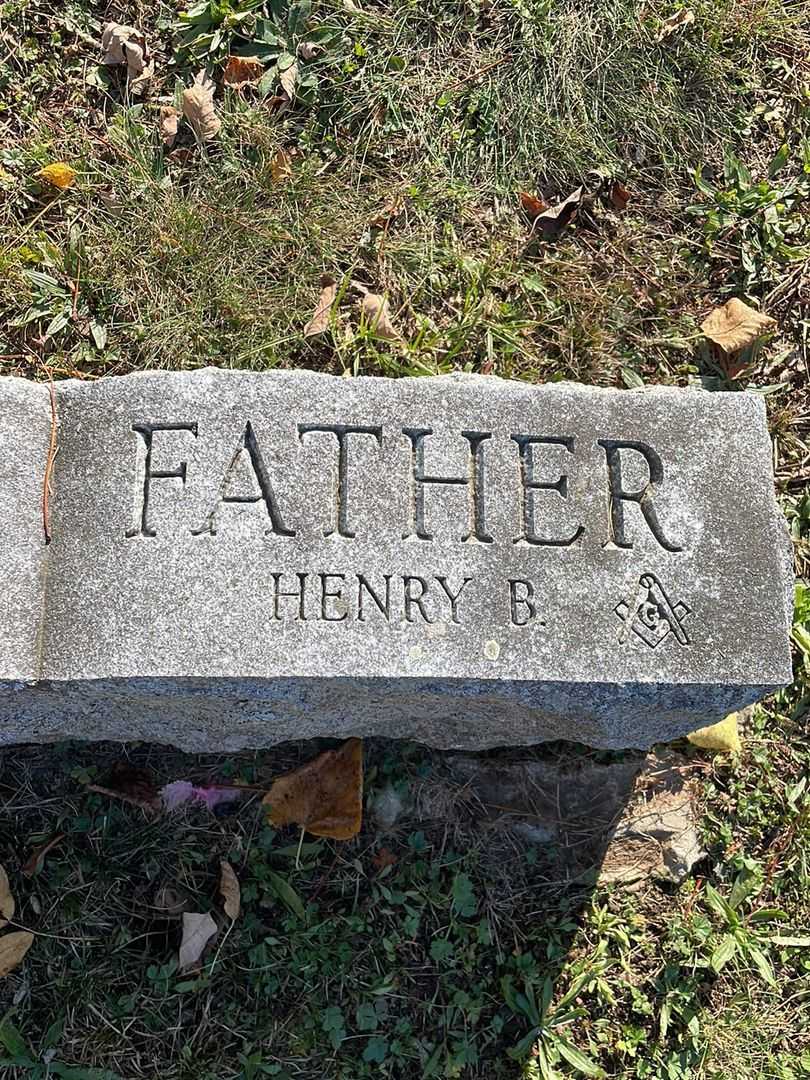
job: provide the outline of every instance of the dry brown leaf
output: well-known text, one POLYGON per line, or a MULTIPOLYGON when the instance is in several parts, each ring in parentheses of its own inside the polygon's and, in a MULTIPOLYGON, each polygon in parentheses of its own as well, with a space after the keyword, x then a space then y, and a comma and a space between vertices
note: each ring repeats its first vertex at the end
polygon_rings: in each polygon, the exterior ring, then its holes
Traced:
POLYGON ((629 201, 632 197, 632 193, 618 180, 613 180, 610 184, 608 196, 612 205, 616 210, 621 211, 625 210, 629 201))
POLYGON ((306 62, 311 61, 319 56, 324 51, 322 46, 312 42, 305 41, 300 43, 297 51, 300 58, 306 62))
POLYGON ((217 926, 210 914, 194 913, 185 912, 183 916, 181 945, 179 951, 179 970, 184 972, 197 965, 207 945, 217 932, 217 926))
MULTIPOLYGON (((145 48, 145 39, 135 27, 113 22, 108 22, 102 29, 101 47, 104 52, 101 62, 103 65, 112 66, 129 63, 126 47, 130 42, 139 46, 142 55, 145 48)), ((141 66, 141 71, 134 71, 135 76, 140 74, 143 69, 141 66)), ((136 57, 132 57, 136 63, 136 57)))
POLYGON ((369 223, 372 228, 382 229, 387 228, 390 223, 399 216, 403 209, 406 201, 402 195, 397 195, 388 201, 380 212, 370 219, 369 223))
POLYGON ((281 72, 279 78, 281 87, 291 102, 295 99, 298 80, 298 65, 294 63, 281 72))
POLYGON ((0 866, 0 928, 4 927, 13 918, 15 911, 15 903, 14 898, 11 892, 8 877, 4 867, 0 866))
POLYGON ((262 78, 265 69, 261 61, 254 57, 242 57, 231 55, 228 59, 223 74, 223 84, 234 89, 239 89, 247 85, 252 85, 256 83, 262 78))
POLYGON ((372 863, 377 869, 381 871, 387 867, 395 865, 399 858, 386 847, 382 847, 371 859, 372 863))
POLYGON ((131 88, 138 92, 143 90, 147 81, 154 72, 154 65, 150 56, 146 40, 142 33, 132 26, 110 22, 105 25, 102 32, 101 47, 105 51, 101 63, 108 66, 115 66, 126 63, 127 69, 127 77, 131 88))
POLYGON ((204 71, 200 71, 195 77, 194 84, 183 92, 182 101, 183 114, 190 124, 199 141, 209 141, 215 138, 221 129, 221 121, 216 114, 213 100, 215 87, 204 71))
POLYGON ((540 213, 536 216, 533 230, 539 227, 545 240, 555 239, 576 217, 583 198, 583 189, 581 185, 565 199, 540 213))
POLYGON ((0 978, 4 977, 17 967, 25 956, 34 940, 34 935, 26 931, 18 931, 3 935, 0 939, 0 978))
POLYGON ((542 197, 536 196, 528 192, 520 192, 519 196, 521 207, 531 221, 550 208, 549 205, 542 197))
POLYGON ((677 11, 663 21, 659 30, 656 41, 660 43, 678 31, 695 22, 695 16, 693 11, 689 9, 683 8, 677 11))
POLYGON ((307 764, 276 779, 262 802, 269 807, 269 821, 276 826, 297 823, 313 835, 343 840, 351 838, 359 832, 362 820, 363 769, 362 740, 353 738, 346 741, 339 749, 326 751, 307 764))
POLYGON ((189 163, 195 156, 195 148, 185 146, 181 146, 172 150, 168 157, 171 162, 178 165, 184 165, 189 163))
POLYGON ((60 833, 54 835, 45 843, 35 849, 22 867, 22 874, 27 877, 32 877, 41 871, 46 857, 51 850, 64 840, 66 834, 60 833))
POLYGON ((289 110, 291 103, 285 92, 277 95, 273 95, 264 102, 264 107, 270 112, 276 112, 280 115, 289 110))
POLYGON ((321 293, 318 304, 312 317, 303 332, 304 337, 311 337, 323 334, 329 330, 330 324, 331 310, 337 295, 337 288, 334 277, 325 273, 321 278, 321 293))
POLYGON ((159 911, 169 918, 178 918, 184 911, 186 904, 185 898, 175 889, 172 886, 163 884, 156 892, 154 901, 152 906, 155 910, 159 911))
POLYGON ((152 775, 145 770, 134 767, 125 762, 117 762, 112 768, 103 785, 89 784, 87 790, 112 797, 139 807, 150 813, 159 811, 162 807, 160 796, 152 775))
POLYGON ((277 150, 270 163, 270 170, 272 179, 274 183, 281 183, 291 179, 293 174, 292 163, 293 159, 292 155, 289 151, 282 149, 277 150))
POLYGON ((124 44, 124 52, 126 57, 128 78, 131 86, 137 84, 151 76, 153 72, 145 48, 145 42, 129 41, 124 44))
POLYGON ((239 917, 241 910, 241 891, 238 879, 230 863, 225 860, 221 860, 221 873, 219 890, 224 902, 223 906, 226 915, 234 921, 239 917))
POLYGON ((362 309, 373 333, 378 337, 392 341, 401 340, 401 336, 394 325, 391 316, 387 297, 367 292, 364 296, 362 302, 362 309))
POLYGON ((171 106, 162 106, 160 110, 160 132, 164 150, 168 151, 172 149, 177 135, 180 117, 178 110, 171 106))
POLYGON ((722 306, 714 309, 701 325, 701 329, 707 338, 715 344, 727 355, 734 354, 751 345, 776 325, 776 320, 750 307, 737 298, 732 298, 722 306))

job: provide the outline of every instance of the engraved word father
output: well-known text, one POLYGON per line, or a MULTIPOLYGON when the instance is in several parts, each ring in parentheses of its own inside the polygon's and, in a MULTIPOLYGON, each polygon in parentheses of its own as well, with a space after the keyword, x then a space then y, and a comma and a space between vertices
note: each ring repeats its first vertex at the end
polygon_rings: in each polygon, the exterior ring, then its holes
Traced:
MULTIPOLYGON (((457 435, 436 433, 431 427, 403 427, 384 436, 399 440, 409 459, 409 489, 403 521, 402 540, 433 541, 429 509, 430 492, 445 486, 467 489, 468 509, 456 539, 466 543, 491 544, 495 539, 487 525, 488 491, 488 444, 493 432, 462 430, 457 435), (425 456, 428 439, 464 439, 468 464, 465 475, 432 475, 426 469, 425 456)), ((660 548, 669 552, 682 551, 684 546, 663 525, 656 510, 655 495, 664 480, 664 467, 658 452, 646 441, 597 439, 604 460, 603 484, 608 507, 606 541, 624 550, 634 547, 626 527, 627 508, 640 515, 660 548), (640 465, 646 473, 646 481, 631 489, 623 478, 623 469, 633 457, 636 476, 640 465)), ((246 422, 205 518, 189 525, 192 535, 217 534, 230 504, 263 503, 267 519, 265 534, 287 539, 296 535, 296 526, 277 497, 273 480, 251 421, 246 422), (235 471, 246 467, 256 480, 253 494, 233 494, 230 489, 235 471)), ((578 448, 574 436, 511 433, 509 437, 515 461, 515 481, 519 485, 520 521, 511 543, 540 547, 568 547, 577 543, 586 531, 581 523, 559 535, 538 533, 535 509, 540 499, 568 500, 568 474, 562 470, 555 480, 537 479, 543 452, 575 456, 578 448)), ((296 425, 297 439, 302 443, 316 438, 321 452, 336 455, 336 478, 332 520, 324 524, 323 535, 356 538, 358 525, 352 512, 349 478, 349 449, 354 440, 365 440, 383 449, 383 426, 309 423, 296 425)), ((152 453, 163 432, 183 433, 190 441, 199 437, 199 422, 184 422, 136 422, 131 425, 136 437, 134 520, 125 535, 129 538, 157 536, 159 523, 150 512, 150 496, 154 482, 172 479, 186 485, 189 463, 182 459, 172 468, 155 468, 152 453)))

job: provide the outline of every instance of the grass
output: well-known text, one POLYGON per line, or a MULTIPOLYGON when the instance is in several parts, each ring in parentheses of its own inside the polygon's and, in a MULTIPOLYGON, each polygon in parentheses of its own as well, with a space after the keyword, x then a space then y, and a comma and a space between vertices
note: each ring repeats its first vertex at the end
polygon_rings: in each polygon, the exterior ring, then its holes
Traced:
MULTIPOLYGON (((25 966, 4 982, 0 1040, 11 1050, 15 1035, 30 1047, 31 1061, 70 1066, 82 1077, 246 1078, 263 1075, 310 1078, 543 1076, 531 1049, 543 1041, 553 1056, 562 1039, 572 1054, 561 1058, 559 1075, 587 1075, 581 1060, 615 1077, 799 1077, 810 1074, 806 987, 810 973, 808 883, 808 816, 801 782, 809 762, 794 696, 787 693, 753 717, 742 759, 707 758, 685 747, 689 768, 704 777, 703 841, 709 854, 696 878, 675 889, 645 882, 639 891, 595 888, 592 871, 572 876, 560 846, 522 842, 454 779, 453 757, 402 744, 371 743, 367 748, 366 824, 360 837, 346 845, 310 839, 299 849, 296 831, 268 827, 254 799, 220 816, 199 808, 153 819, 86 789, 121 752, 119 747, 63 745, 4 753, 2 859, 10 869, 22 923, 39 931, 25 966), (243 916, 217 940, 200 973, 178 974, 179 916, 161 909, 161 891, 168 887, 184 909, 218 912, 219 858, 229 858, 242 882, 243 916), (713 888, 740 913, 744 943, 718 974, 712 965, 730 922, 712 899, 713 888), (16 870, 30 849, 55 833, 67 834, 28 882, 16 870), (381 793, 395 785, 407 808, 394 826, 384 830, 374 817, 381 793), (551 1003, 539 1023, 526 1002, 541 999, 547 985, 551 1003), (752 944, 765 958, 764 970, 753 959, 752 944)), ((253 755, 194 758, 153 747, 130 747, 128 758, 163 780, 192 776, 199 781, 238 779, 257 785, 314 752, 310 743, 253 755)), ((547 746, 533 755, 557 763, 573 751, 547 746)), ((40 1073, 6 1064, 9 1080, 40 1073)), ((578 761, 610 760, 611 755, 580 751, 578 761)), ((596 860, 604 836, 592 840, 596 860)))
MULTIPOLYGON (((807 273, 810 106, 807 2, 728 0, 690 4, 695 23, 659 41, 674 5, 533 0, 351 4, 320 0, 312 10, 326 50, 305 67, 313 85, 295 109, 280 113, 255 91, 218 91, 221 136, 203 149, 185 128, 172 155, 160 149, 158 105, 177 98, 197 68, 175 7, 150 0, 120 7, 120 17, 145 31, 156 63, 150 92, 134 99, 117 74, 98 72, 104 4, 0 0, 0 359, 4 373, 87 378, 151 367, 311 367, 342 374, 421 375, 461 368, 538 381, 567 378, 620 387, 654 382, 766 394, 779 492, 792 532, 799 578, 810 579, 810 422, 807 273), (698 323, 713 306, 733 295, 767 311, 779 328, 733 378, 702 341, 698 323), (558 200, 583 183, 589 196, 579 220, 553 243, 538 242, 518 205, 521 190, 558 200), (402 342, 380 342, 359 315, 353 281, 388 295, 402 342), (336 276, 343 298, 330 336, 306 340, 302 332, 317 304, 322 272, 336 276), (37 181, 37 169, 57 160, 77 169, 76 185, 57 195, 37 181), (605 178, 619 178, 633 194, 622 213, 596 195, 605 178), (291 156, 291 177, 278 179, 279 151, 291 156)), ((298 844, 298 834, 271 830, 253 799, 221 817, 200 809, 154 820, 86 789, 122 753, 163 780, 239 777, 257 785, 314 753, 310 744, 237 757, 192 758, 153 746, 20 748, 0 754, 0 861, 9 869, 20 921, 38 934, 24 965, 0 983, 2 1080, 99 1080, 417 1077, 501 1078, 604 1075, 631 1080, 798 1080, 810 1074, 809 949, 772 940, 808 937, 808 649, 806 600, 797 607, 795 684, 748 719, 742 758, 711 757, 681 745, 688 769, 699 779, 705 859, 680 887, 644 882, 637 891, 594 885, 600 837, 594 838, 591 874, 573 873, 566 850, 517 838, 455 779, 452 756, 400 744, 367 746, 367 823, 355 842, 298 844), (244 915, 216 944, 198 975, 176 971, 179 919, 158 906, 163 886, 192 910, 218 912, 218 859, 230 858, 243 884, 244 915), (373 806, 391 784, 412 800, 392 830, 375 823, 373 806), (67 834, 32 880, 20 874, 29 851, 57 832, 67 834), (373 861, 384 847, 397 858, 386 868, 373 861)), ((551 746, 532 752, 541 759, 613 760, 583 748, 551 746)), ((231 21, 211 56, 214 76, 238 40, 231 21)))

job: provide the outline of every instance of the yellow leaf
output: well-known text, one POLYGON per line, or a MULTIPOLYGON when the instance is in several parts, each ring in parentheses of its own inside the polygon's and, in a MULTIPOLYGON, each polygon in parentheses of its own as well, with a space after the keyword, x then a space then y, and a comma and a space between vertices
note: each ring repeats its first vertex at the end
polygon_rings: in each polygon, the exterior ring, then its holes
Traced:
POLYGON ((11 892, 9 882, 5 869, 0 865, 0 929, 4 926, 13 918, 15 910, 15 902, 11 892))
POLYGON ((738 713, 734 712, 716 724, 704 727, 688 735, 688 741, 702 749, 738 753, 742 748, 738 730, 738 713))
POLYGON ((303 332, 304 337, 317 336, 326 333, 330 325, 330 316, 337 294, 337 289, 334 277, 325 273, 321 278, 321 284, 322 290, 316 310, 303 332))
POLYGON ((22 961, 34 940, 34 935, 26 931, 20 931, 3 935, 0 939, 0 978, 5 977, 22 961))
POLYGON ((275 154, 270 163, 270 172, 274 183, 281 183, 291 178, 293 173, 292 166, 292 155, 287 151, 283 149, 279 149, 275 154))
POLYGON ((362 740, 352 737, 338 749, 326 751, 305 765, 276 779, 262 802, 269 807, 269 820, 275 827, 297 823, 313 835, 343 840, 349 839, 359 832, 362 820, 363 771, 362 740))
POLYGON ((61 190, 65 190, 73 185, 77 174, 73 168, 64 162, 57 162, 46 166, 39 170, 36 175, 52 186, 61 190))
POLYGON ((229 918, 234 921, 239 917, 241 910, 241 891, 238 879, 230 863, 222 859, 221 864, 220 893, 224 901, 224 911, 229 918))
POLYGON ((757 341, 763 334, 776 326, 776 320, 750 307, 735 297, 723 305, 714 309, 700 326, 706 337, 717 345, 726 354, 736 353, 757 341))

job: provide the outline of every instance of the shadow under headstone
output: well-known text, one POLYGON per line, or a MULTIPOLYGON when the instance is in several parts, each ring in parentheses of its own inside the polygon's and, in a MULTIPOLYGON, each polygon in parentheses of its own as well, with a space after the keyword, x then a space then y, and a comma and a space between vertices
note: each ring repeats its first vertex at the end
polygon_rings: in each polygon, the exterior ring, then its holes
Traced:
MULTIPOLYGON (((35 1040, 52 1022, 53 1009, 69 1007, 75 1064, 98 1058, 87 1000, 102 1013, 108 1006, 86 986, 124 986, 141 1012, 154 999, 156 978, 167 993, 200 977, 211 982, 184 997, 185 1025, 204 1024, 209 993, 222 1009, 269 986, 259 1012, 245 1006, 254 1040, 301 1039, 325 1008, 340 1008, 348 1019, 368 996, 370 957, 383 982, 393 970, 396 983, 380 994, 379 1037, 389 1039, 406 1020, 417 1043, 457 1067, 467 1053, 455 995, 479 996, 483 1024, 503 1020, 497 1036, 490 1035, 477 1067, 503 1059, 533 1028, 505 999, 507 983, 519 995, 531 985, 537 995, 544 981, 565 986, 595 891, 603 885, 678 881, 701 854, 692 816, 688 761, 672 752, 608 754, 566 744, 474 754, 436 751, 414 744, 372 739, 365 747, 368 787, 362 832, 350 842, 330 843, 307 836, 298 856, 299 829, 263 830, 264 810, 256 804, 273 777, 312 759, 328 743, 319 740, 289 744, 256 754, 192 756, 149 744, 69 744, 0 750, 0 857, 14 884, 21 920, 51 936, 32 950, 24 981, 15 974, 0 987, 0 1007, 19 997, 26 1035, 35 1040), (210 809, 192 803, 175 813, 153 815, 99 793, 108 770, 122 759, 163 783, 181 780, 207 785, 246 777, 252 786, 242 802, 210 809), (231 858, 244 890, 243 916, 216 946, 217 970, 182 976, 170 966, 177 954, 183 910, 218 912, 219 858, 231 858), (27 880, 21 869, 33 848, 55 833, 64 834, 38 874, 27 880), (285 880, 308 913, 296 918, 280 895, 266 890, 267 872, 285 880), (83 939, 82 966, 74 976, 60 933, 83 939), (326 982, 318 972, 318 948, 337 966, 326 982), (27 1005, 27 983, 42 988, 27 1005), (80 908, 62 902, 81 891, 80 908), (262 942, 268 934, 276 944, 264 955, 262 942), (299 970, 299 950, 311 965, 299 970)), ((366 1037, 347 1023, 350 1036, 339 1053, 362 1053, 366 1037)), ((169 1040, 154 1046, 154 1067, 168 1066, 174 1051, 169 1040)), ((214 1043, 198 1059, 216 1067, 214 1043)), ((457 1076, 485 1076, 463 1068, 457 1076)))

